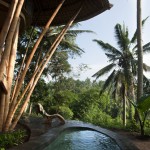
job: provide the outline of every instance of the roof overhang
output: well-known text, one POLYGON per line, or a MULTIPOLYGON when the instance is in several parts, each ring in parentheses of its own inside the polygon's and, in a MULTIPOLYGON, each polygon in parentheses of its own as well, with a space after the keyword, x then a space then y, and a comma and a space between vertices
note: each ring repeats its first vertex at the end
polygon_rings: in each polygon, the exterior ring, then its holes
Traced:
MULTIPOLYGON (((108 0, 65 0, 65 1, 55 18, 52 23, 53 26, 58 25, 66 24, 75 14, 79 9, 82 5, 82 9, 81 11, 77 17, 74 22, 78 22, 86 20, 91 18, 102 13, 107 10, 111 8, 112 6, 109 2, 108 0)), ((55 10, 61 1, 62 0, 26 0, 23 7, 21 15, 21 25, 22 29, 26 26, 32 25, 37 26, 45 26, 47 22, 52 15, 55 10)), ((0 0, 0 28, 1 28, 7 15, 11 0, 0 0)))
MULTIPOLYGON (((52 25, 57 25, 66 24, 70 19, 78 10, 81 6, 82 4, 82 9, 80 13, 77 17, 75 21, 76 22, 84 21, 102 13, 107 10, 111 8, 112 6, 109 2, 108 0, 66 0, 52 23, 52 25)), ((60 2, 62 0, 33 0, 33 4, 34 8, 33 14, 32 25, 37 25, 41 26, 45 25, 48 20, 53 13, 60 2)))

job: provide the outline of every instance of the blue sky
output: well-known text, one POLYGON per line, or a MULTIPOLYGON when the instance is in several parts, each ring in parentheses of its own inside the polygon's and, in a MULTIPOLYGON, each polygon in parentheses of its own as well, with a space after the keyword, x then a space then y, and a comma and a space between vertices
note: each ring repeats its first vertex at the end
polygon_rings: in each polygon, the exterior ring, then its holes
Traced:
MULTIPOLYGON (((83 72, 82 73, 79 79, 83 80, 87 78, 95 79, 90 77, 101 68, 107 65, 108 64, 107 59, 104 53, 96 43, 91 40, 96 39, 101 40, 108 43, 109 43, 114 46, 117 47, 116 41, 114 35, 114 27, 117 23, 121 24, 125 23, 124 24, 128 27, 130 36, 132 36, 136 29, 136 1, 138 0, 109 0, 109 2, 114 5, 113 6, 110 10, 108 10, 101 14, 89 20, 79 23, 82 25, 77 29, 91 30, 95 32, 95 34, 86 34, 86 33, 79 36, 78 35, 77 41, 78 45, 82 48, 83 48, 85 52, 82 56, 75 59, 70 59, 69 61, 72 65, 74 69, 75 74, 79 73, 78 72, 77 67, 81 64, 86 64, 92 69, 89 69, 83 72)), ((146 43, 150 40, 150 18, 149 18, 146 23, 144 27, 143 34, 143 42, 146 43)), ((150 0, 142 0, 142 4, 143 4, 142 8, 143 10, 142 15, 143 19, 150 15, 150 10, 149 8, 150 4, 150 0)), ((149 65, 150 65, 150 55, 146 55, 148 56, 144 56, 144 62, 149 65)), ((146 74, 148 75, 146 76, 150 78, 150 74, 146 74)), ((105 77, 101 78, 105 80, 105 77)))

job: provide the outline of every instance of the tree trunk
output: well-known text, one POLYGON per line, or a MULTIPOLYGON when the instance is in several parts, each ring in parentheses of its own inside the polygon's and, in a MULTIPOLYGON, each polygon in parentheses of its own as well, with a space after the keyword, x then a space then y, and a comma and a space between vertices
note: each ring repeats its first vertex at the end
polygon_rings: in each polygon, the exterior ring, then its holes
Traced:
POLYGON ((126 126, 126 89, 125 85, 122 85, 122 89, 123 99, 123 125, 126 126))
POLYGON ((123 102, 123 125, 126 126, 126 97, 124 97, 123 102))
MULTIPOLYGON (((141 4, 141 0, 137 0, 137 38, 138 54, 138 75, 137 79, 138 77, 137 92, 137 103, 142 96, 143 94, 143 54, 142 39, 142 19, 141 4)), ((138 118, 137 111, 135 111, 135 118, 136 122, 138 122, 138 118)))
MULTIPOLYGON (((133 76, 132 74, 131 80, 131 84, 129 88, 129 99, 133 102, 135 103, 136 98, 135 97, 135 91, 134 84, 135 86, 133 76)), ((134 110, 133 112, 134 108, 131 102, 129 100, 129 119, 132 120, 134 115, 134 110)))
POLYGON ((137 0, 137 37, 138 53, 138 78, 137 93, 137 100, 139 100, 143 94, 143 54, 142 39, 142 17, 141 13, 142 15, 141 10, 141 0, 137 0))

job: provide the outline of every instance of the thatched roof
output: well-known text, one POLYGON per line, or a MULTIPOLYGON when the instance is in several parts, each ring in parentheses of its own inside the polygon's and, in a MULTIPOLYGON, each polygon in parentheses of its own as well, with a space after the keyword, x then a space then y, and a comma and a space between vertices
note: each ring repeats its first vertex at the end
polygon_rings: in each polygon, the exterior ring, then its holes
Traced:
MULTIPOLYGON (((83 6, 82 10, 76 19, 75 22, 83 21, 91 18, 105 11, 106 10, 111 8, 111 6, 108 1, 109 0, 66 0, 63 5, 61 9, 54 20, 52 24, 54 25, 58 25, 67 23, 69 20, 77 11, 81 6, 82 3, 83 5, 83 6)), ((38 25, 42 26, 45 25, 49 18, 52 14, 60 2, 62 0, 33 0, 34 6, 33 16, 32 25, 38 25)))
MULTIPOLYGON (((82 9, 75 21, 76 22, 83 21, 91 18, 105 11, 106 10, 111 8, 111 4, 109 4, 108 0, 66 0, 63 5, 59 12, 55 18, 52 24, 53 25, 57 25, 66 24, 72 17, 77 11, 81 6, 82 3, 83 5, 82 9)), ((62 0, 25 0, 24 6, 22 10, 21 18, 21 27, 23 28, 26 26, 30 25, 45 26, 45 25, 50 17, 53 13, 56 8, 61 1, 62 0)), ((0 0, 0 30, 8 13, 8 9, 12 0, 0 0)))

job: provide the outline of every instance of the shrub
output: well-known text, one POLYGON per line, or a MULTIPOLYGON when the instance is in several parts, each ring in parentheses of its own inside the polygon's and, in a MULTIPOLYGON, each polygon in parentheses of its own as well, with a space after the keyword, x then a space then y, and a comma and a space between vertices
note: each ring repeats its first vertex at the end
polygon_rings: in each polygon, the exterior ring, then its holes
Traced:
POLYGON ((72 119, 73 115, 73 113, 71 109, 65 106, 60 106, 58 112, 60 114, 66 119, 72 119))
POLYGON ((50 114, 58 113, 64 117, 66 119, 72 119, 73 115, 73 113, 71 109, 69 107, 65 106, 52 106, 52 108, 51 106, 49 110, 50 114))
POLYGON ((139 132, 140 131, 139 126, 136 121, 137 120, 132 119, 134 120, 128 121, 128 122, 126 126, 126 130, 128 130, 132 132, 139 132))
POLYGON ((22 144, 24 140, 24 138, 26 135, 25 136, 25 131, 21 130, 16 130, 18 131, 15 131, 7 133, 0 133, 0 150, 4 150, 4 149, 19 145, 20 144, 22 144))

